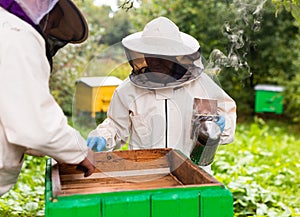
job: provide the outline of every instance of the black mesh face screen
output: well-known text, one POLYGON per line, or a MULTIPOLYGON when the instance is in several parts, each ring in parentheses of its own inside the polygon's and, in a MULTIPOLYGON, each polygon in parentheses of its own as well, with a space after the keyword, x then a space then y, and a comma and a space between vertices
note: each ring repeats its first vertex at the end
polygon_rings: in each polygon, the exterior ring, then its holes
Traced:
POLYGON ((48 44, 50 51, 50 53, 53 57, 57 51, 68 43, 80 43, 84 41, 88 36, 88 28, 85 19, 75 5, 69 0, 60 0, 55 6, 41 21, 39 25, 48 44))
POLYGON ((192 66, 194 61, 200 58, 200 51, 190 55, 180 56, 166 56, 150 54, 144 54, 129 50, 125 48, 125 52, 127 57, 130 64, 133 69, 133 73, 138 74, 150 72, 161 73, 168 74, 176 79, 180 79, 185 73, 190 66, 192 66), (167 67, 169 70, 171 71, 167 71, 167 67), (157 64, 157 67, 154 65, 157 64))
POLYGON ((176 56, 170 56, 151 54, 141 53, 134 51, 127 49, 129 48, 124 47, 127 59, 132 68, 132 71, 129 77, 132 82, 136 85, 140 87, 154 89, 173 87, 178 87, 186 82, 190 81, 196 78, 201 74, 203 70, 203 66, 201 61, 201 57, 200 50, 194 53, 186 55, 176 56))
POLYGON ((52 57, 55 56, 55 55, 59 49, 65 46, 68 42, 59 40, 60 39, 56 39, 56 38, 49 35, 47 39, 47 43, 50 54, 52 57))

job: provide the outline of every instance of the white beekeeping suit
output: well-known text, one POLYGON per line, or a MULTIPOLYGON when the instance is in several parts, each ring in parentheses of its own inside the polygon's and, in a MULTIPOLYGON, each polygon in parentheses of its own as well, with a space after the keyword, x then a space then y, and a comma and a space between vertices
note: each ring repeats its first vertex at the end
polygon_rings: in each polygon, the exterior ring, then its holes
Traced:
POLYGON ((36 151, 49 156, 60 162, 75 164, 79 164, 87 169, 86 176, 94 172, 93 159, 88 155, 92 152, 86 145, 85 139, 73 128, 69 126, 63 112, 50 93, 49 86, 49 80, 51 68, 49 63, 51 58, 62 45, 60 41, 77 43, 86 39, 87 35, 86 22, 76 7, 70 0, 16 0, 0 0, 0 196, 7 192, 17 181, 23 162, 24 154, 28 149, 36 151), (64 16, 57 15, 59 11, 63 11, 64 16), (73 28, 76 24, 79 28, 73 28), (41 23, 43 28, 39 28, 41 23))
MULTIPOLYGON (((148 23, 142 32, 138 32, 125 37, 122 41, 129 62, 133 69, 132 73, 115 91, 108 111, 106 120, 90 133, 89 138, 103 137, 106 142, 104 150, 113 150, 119 148, 129 139, 129 149, 164 148, 172 148, 180 150, 186 155, 190 155, 193 143, 191 133, 194 99, 197 98, 217 100, 217 113, 225 119, 225 127, 221 135, 220 144, 232 143, 234 137, 236 122, 236 105, 233 99, 208 76, 203 71, 203 66, 201 61, 200 48, 198 41, 190 35, 180 32, 177 26, 167 18, 159 17, 148 23), (160 64, 155 65, 158 60, 160 64)), ((90 142, 89 146, 98 145, 90 142)))

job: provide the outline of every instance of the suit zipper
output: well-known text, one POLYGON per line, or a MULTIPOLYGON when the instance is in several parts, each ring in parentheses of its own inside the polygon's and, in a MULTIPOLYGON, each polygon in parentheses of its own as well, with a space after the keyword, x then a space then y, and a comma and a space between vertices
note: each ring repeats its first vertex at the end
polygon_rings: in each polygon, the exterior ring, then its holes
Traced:
POLYGON ((166 123, 165 134, 165 148, 168 148, 168 110, 167 99, 165 99, 165 119, 166 123))

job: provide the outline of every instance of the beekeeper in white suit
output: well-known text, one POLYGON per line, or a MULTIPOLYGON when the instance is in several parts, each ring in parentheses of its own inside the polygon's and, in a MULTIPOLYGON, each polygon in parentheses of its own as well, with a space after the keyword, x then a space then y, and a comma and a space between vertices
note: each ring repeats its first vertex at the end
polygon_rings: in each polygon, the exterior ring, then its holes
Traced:
MULTIPOLYGON (((236 104, 208 75, 203 72, 203 66, 201 62, 200 47, 198 41, 190 35, 180 32, 178 27, 170 20, 164 17, 158 17, 147 24, 142 32, 138 32, 125 37, 122 41, 129 62, 133 70, 129 77, 115 91, 107 114, 107 118, 90 133, 88 139, 88 146, 97 151, 110 151, 120 148, 129 139, 129 149, 170 148, 181 150, 185 155, 189 156, 192 148, 191 127, 193 111, 193 103, 195 98, 216 99, 219 118, 216 122, 222 131, 220 144, 232 143, 234 137, 236 122, 236 104)), ((210 165, 202 167, 210 173, 210 165)))
POLYGON ((85 176, 92 174, 95 168, 93 162, 92 151, 87 147, 85 139, 76 130, 69 126, 63 112, 50 93, 48 84, 50 75, 52 59, 58 49, 69 43, 79 43, 85 40, 89 34, 85 19, 75 5, 70 0, 0 0, 0 118, 0 196, 7 192, 17 181, 23 162, 24 154, 28 149, 32 153, 39 153, 52 157, 59 162, 79 165, 85 172, 85 176))

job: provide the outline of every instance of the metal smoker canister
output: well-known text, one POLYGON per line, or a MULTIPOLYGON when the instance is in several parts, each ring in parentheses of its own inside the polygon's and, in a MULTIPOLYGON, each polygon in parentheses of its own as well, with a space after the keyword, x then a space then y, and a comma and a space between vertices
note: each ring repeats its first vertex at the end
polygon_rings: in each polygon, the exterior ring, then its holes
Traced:
POLYGON ((193 162, 201 166, 205 166, 210 165, 213 161, 219 144, 221 133, 221 129, 216 123, 218 116, 196 115, 193 124, 194 124, 193 129, 193 145, 190 157, 193 162))

